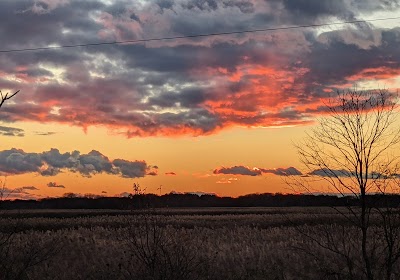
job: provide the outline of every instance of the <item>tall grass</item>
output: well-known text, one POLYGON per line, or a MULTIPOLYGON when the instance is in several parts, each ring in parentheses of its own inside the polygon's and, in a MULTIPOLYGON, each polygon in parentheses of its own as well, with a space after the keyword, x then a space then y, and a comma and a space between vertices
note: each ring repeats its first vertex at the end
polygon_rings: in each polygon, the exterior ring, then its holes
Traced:
MULTIPOLYGON (((199 213, 171 212, 114 216, 89 216, 69 218, 50 218, 46 217, 12 218, 14 223, 23 225, 24 231, 15 234, 18 246, 13 249, 16 258, 25 254, 24 247, 29 248, 33 242, 44 249, 50 240, 62 240, 63 245, 60 251, 27 270, 26 277, 32 279, 153 279, 161 280, 180 279, 300 279, 347 279, 351 272, 354 279, 364 279, 357 267, 359 261, 355 255, 350 264, 345 258, 341 259, 319 246, 316 242, 326 243, 331 237, 335 240, 334 244, 339 245, 344 240, 349 241, 355 237, 351 227, 338 215, 329 209, 295 209, 291 208, 254 214, 239 213, 227 214, 223 208, 220 214, 199 213), (305 233, 314 238, 306 238, 305 233)), ((9 222, 9 218, 2 217, 0 221, 0 229, 5 233, 13 227, 1 227, 9 222)))

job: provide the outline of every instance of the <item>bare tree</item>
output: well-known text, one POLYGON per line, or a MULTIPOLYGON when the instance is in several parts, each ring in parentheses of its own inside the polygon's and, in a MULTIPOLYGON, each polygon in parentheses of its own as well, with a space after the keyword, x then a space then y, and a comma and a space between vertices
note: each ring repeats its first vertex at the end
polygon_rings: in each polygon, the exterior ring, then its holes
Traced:
MULTIPOLYGON (((11 240, 13 235, 13 232, 12 232, 8 234, 4 234, 0 232, 0 267, 4 267, 2 266, 4 260, 2 252, 5 251, 11 240)), ((6 187, 6 178, 5 176, 4 180, 0 181, 0 210, 2 209, 3 203, 2 203, 5 198, 6 200, 10 193, 8 189, 6 187)), ((0 108, 4 103, 4 102, 10 99, 16 95, 19 91, 19 90, 10 95, 7 92, 4 96, 0 89, 0 94, 1 98, 0 103, 0 108)))
POLYGON ((134 183, 133 186, 133 193, 128 196, 130 198, 131 202, 129 207, 132 209, 139 209, 150 208, 148 197, 146 195, 146 188, 141 187, 139 183, 134 183))
POLYGON ((136 196, 145 195, 146 191, 146 188, 142 188, 139 184, 140 183, 134 183, 133 186, 133 194, 131 195, 136 196))
MULTIPOLYGON (((27 243, 21 244, 19 239, 20 235, 18 228, 18 220, 15 225, 12 225, 8 228, 0 228, 0 279, 10 280, 19 279, 29 279, 29 271, 35 266, 43 262, 50 260, 61 248, 61 244, 60 240, 52 239, 42 242, 38 242, 38 240, 30 240, 27 243)), ((6 183, 6 176, 4 180, 0 180, 0 210, 2 210, 3 203, 15 190, 7 188, 6 183)), ((11 94, 8 93, 4 94, 0 91, 0 107, 2 107, 4 103, 19 93, 19 90, 11 94)), ((4 213, 0 211, 0 219, 6 219, 3 215, 4 213)))
POLYGON ((20 90, 18 90, 12 94, 10 96, 9 93, 6 93, 4 96, 3 94, 0 89, 0 94, 1 98, 0 102, 0 106, 1 108, 5 101, 6 101, 12 98, 13 97, 18 93, 19 93, 20 90))
MULTIPOLYGON (((5 197, 9 195, 9 192, 7 195, 6 182, 6 177, 5 177, 4 181, 0 181, 0 210, 2 206, 2 201, 8 197, 5 197)), ((8 100, 15 96, 15 95, 19 93, 20 90, 18 90, 12 94, 10 96, 9 93, 3 94, 1 90, 0 91, 0 98, 1 96, 0 103, 0 107, 8 100)))
MULTIPOLYGON (((298 189, 312 193, 323 188, 325 192, 332 192, 344 196, 348 196, 353 203, 348 205, 347 209, 336 209, 359 232, 359 251, 362 262, 362 270, 365 278, 371 280, 384 275, 386 280, 393 279, 394 267, 400 256, 399 238, 400 238, 398 216, 391 205, 382 203, 382 198, 397 188, 397 169, 398 157, 395 149, 400 140, 399 126, 396 122, 396 109, 397 95, 384 90, 360 91, 354 90, 339 93, 326 104, 328 116, 319 119, 319 125, 308 133, 305 139, 300 143, 296 145, 301 161, 307 169, 307 176, 292 179, 288 183, 298 189), (381 263, 376 262, 383 258, 381 263)), ((325 248, 348 257, 344 249, 346 246, 334 246, 330 245, 325 248)))

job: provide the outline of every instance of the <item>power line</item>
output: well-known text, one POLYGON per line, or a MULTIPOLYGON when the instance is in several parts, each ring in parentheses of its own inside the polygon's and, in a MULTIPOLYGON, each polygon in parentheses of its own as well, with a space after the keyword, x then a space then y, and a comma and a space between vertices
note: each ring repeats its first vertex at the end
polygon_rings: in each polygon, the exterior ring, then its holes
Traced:
POLYGON ((216 36, 221 36, 228 35, 249 33, 264 32, 284 30, 307 28, 311 28, 335 25, 350 24, 371 22, 391 20, 400 19, 400 17, 389 17, 387 18, 382 18, 366 20, 358 20, 339 22, 316 24, 305 25, 301 25, 282 27, 255 29, 238 31, 224 32, 210 33, 202 34, 184 35, 167 37, 153 38, 142 39, 128 40, 108 42, 88 43, 82 44, 66 45, 56 46, 40 47, 30 48, 12 49, 0 50, 0 53, 6 53, 25 52, 32 51, 51 50, 69 48, 85 47, 92 46, 115 45, 132 43, 152 42, 156 41, 173 40, 189 38, 209 37, 216 36))

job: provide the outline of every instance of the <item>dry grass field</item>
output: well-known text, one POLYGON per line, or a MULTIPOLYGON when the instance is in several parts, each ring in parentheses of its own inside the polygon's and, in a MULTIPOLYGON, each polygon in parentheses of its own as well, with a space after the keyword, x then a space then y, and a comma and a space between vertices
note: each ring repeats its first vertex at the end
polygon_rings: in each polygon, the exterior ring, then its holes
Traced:
POLYGON ((357 231, 347 224, 345 219, 332 208, 212 208, 190 209, 160 209, 141 211, 65 210, 5 211, 0 214, 1 245, 0 250, 3 279, 172 279, 352 279, 362 279, 362 272, 357 270, 358 256, 355 252, 357 247, 357 231), (323 246, 338 246, 348 251, 355 268, 351 277, 346 272, 348 259, 339 257, 323 246))

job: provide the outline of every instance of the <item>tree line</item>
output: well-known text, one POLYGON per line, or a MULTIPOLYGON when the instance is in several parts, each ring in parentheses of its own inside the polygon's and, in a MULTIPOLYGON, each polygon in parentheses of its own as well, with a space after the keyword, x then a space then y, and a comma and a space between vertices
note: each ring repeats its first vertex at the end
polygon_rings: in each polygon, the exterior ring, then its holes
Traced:
MULTIPOLYGON (((2 202, 2 209, 118 209, 123 210, 131 209, 179 207, 191 208, 192 207, 297 207, 326 207, 357 206, 359 201, 356 197, 352 196, 318 195, 304 194, 299 195, 295 194, 268 193, 260 194, 252 194, 236 197, 221 197, 214 195, 178 194, 169 193, 161 196, 153 194, 147 194, 133 195, 129 197, 73 197, 47 198, 36 200, 7 200, 2 202)), ((368 195, 367 199, 376 206, 387 207, 389 204, 396 208, 400 203, 400 195, 395 194, 391 195, 384 195, 377 194, 373 195, 368 195)))

